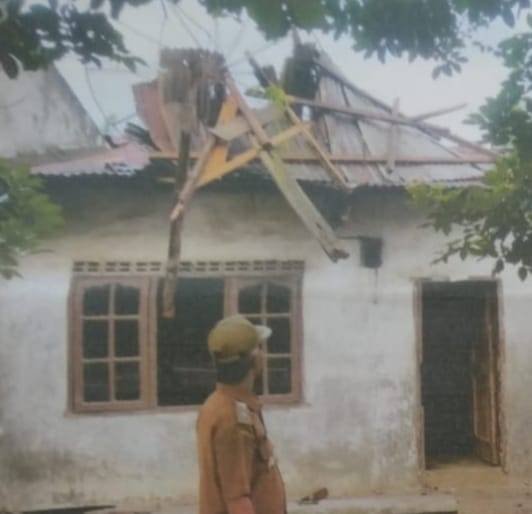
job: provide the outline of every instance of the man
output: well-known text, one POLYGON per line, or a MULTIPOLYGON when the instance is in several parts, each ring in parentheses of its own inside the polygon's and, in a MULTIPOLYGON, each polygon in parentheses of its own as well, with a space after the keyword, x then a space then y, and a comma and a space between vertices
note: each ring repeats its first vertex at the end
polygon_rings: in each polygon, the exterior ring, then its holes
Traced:
POLYGON ((207 400, 200 411, 197 424, 197 433, 200 480, 199 494, 200 514, 285 514, 286 508, 284 485, 273 454, 273 448, 268 438, 261 411, 261 403, 253 391, 254 382, 262 375, 264 363, 262 345, 271 334, 271 330, 264 326, 255 326, 242 316, 233 316, 220 321, 209 334, 208 344, 217 372, 217 389, 207 400))

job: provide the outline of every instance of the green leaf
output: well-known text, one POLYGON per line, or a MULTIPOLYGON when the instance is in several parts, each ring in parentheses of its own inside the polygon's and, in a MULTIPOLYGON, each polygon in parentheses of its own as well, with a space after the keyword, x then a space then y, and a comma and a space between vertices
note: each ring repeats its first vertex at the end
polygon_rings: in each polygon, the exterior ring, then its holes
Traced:
POLYGON ((248 14, 254 19, 258 26, 265 34, 269 38, 276 38, 284 36, 290 28, 288 21, 287 14, 283 9, 281 4, 281 0, 269 0, 265 2, 264 0, 249 0, 247 7, 248 14))
POLYGON ((41 240, 53 234, 61 227, 63 222, 60 208, 51 202, 44 192, 41 181, 30 175, 28 169, 22 168, 15 168, 0 159, 0 179, 7 184, 9 191, 9 201, 0 204, 0 275, 9 279, 18 275, 17 269, 19 260, 22 256, 39 250, 41 240))
POLYGON ((503 259, 498 259, 496 262, 496 264, 493 271, 494 274, 497 274, 501 273, 504 269, 504 263, 503 259))
POLYGON ((17 78, 19 70, 15 59, 11 55, 4 53, 0 50, 0 62, 7 76, 12 79, 17 78))
POLYGON ((313 29, 325 26, 325 10, 321 0, 287 0, 288 10, 297 26, 308 29, 313 29))

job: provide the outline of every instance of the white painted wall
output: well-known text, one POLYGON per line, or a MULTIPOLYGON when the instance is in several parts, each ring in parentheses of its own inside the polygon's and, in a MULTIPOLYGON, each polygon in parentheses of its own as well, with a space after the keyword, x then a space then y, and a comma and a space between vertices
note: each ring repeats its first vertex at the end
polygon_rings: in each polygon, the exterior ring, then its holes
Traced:
MULTIPOLYGON (((416 487, 418 477, 415 420, 417 409, 413 282, 415 278, 443 276, 456 279, 489 274, 491 264, 454 261, 443 267, 429 264, 443 240, 419 228, 420 219, 396 197, 359 198, 352 212, 351 233, 384 237, 384 265, 378 273, 359 267, 358 244, 348 240, 352 258, 332 265, 278 195, 204 193, 197 198, 186 220, 183 259, 303 259, 306 263, 304 290, 304 402, 292 407, 268 407, 266 415, 290 497, 297 497, 323 485, 329 488, 333 496, 416 487)), ((169 195, 147 186, 141 194, 131 192, 134 182, 122 181, 118 187, 105 186, 95 197, 88 184, 71 191, 66 207, 67 214, 75 214, 62 237, 50 242, 54 253, 28 257, 23 264, 25 278, 0 285, 0 423, 4 432, 0 439, 0 494, 4 488, 3 506, 25 508, 66 503, 164 501, 195 502, 196 482, 194 427, 196 412, 78 416, 67 414, 67 300, 71 262, 75 259, 162 260, 166 250, 169 195)), ((532 405, 528 398, 532 389, 532 332, 529 328, 532 307, 531 282, 521 284, 511 272, 504 280, 505 380, 504 408, 506 412, 508 471, 513 475, 531 477, 532 405)))
POLYGON ((59 148, 64 150, 97 146, 101 140, 95 125, 72 92, 63 78, 53 66, 48 69, 34 72, 21 72, 16 79, 9 79, 4 72, 0 70, 0 157, 13 158, 20 154, 44 154, 50 150, 59 148))

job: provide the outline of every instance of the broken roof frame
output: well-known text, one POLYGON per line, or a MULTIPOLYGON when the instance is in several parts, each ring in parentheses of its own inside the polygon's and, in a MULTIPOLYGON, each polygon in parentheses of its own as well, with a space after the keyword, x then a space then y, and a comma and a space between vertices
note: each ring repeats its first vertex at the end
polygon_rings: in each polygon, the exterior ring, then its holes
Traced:
MULTIPOLYGON (((399 163, 489 164, 495 161, 496 153, 457 137, 445 130, 426 123, 425 119, 450 111, 445 109, 410 118, 399 113, 398 101, 391 109, 385 106, 389 113, 375 112, 314 100, 285 95, 286 102, 281 105, 271 105, 261 110, 254 110, 249 106, 226 69, 225 84, 228 93, 223 106, 232 105, 231 115, 219 120, 209 131, 208 139, 196 163, 189 174, 170 216, 172 223, 180 221, 188 206, 195 190, 238 170, 243 170, 248 163, 259 161, 298 216, 333 261, 347 257, 348 254, 330 226, 302 189, 285 164, 293 162, 305 162, 319 163, 336 187, 349 192, 353 188, 340 164, 356 162, 374 166, 384 181, 388 181, 399 163), (336 155, 325 148, 311 132, 311 124, 301 120, 290 106, 294 104, 308 105, 325 113, 338 113, 354 119, 389 124, 387 139, 387 152, 381 155, 374 155, 369 148, 363 148, 362 154, 336 155), (443 156, 398 156, 398 126, 413 127, 428 134, 446 138, 475 150, 477 156, 465 157, 447 148, 443 156), (280 153, 281 146, 297 137, 302 138, 307 151, 298 153, 280 153), (229 158, 229 144, 244 137, 248 140, 247 148, 229 158), (266 125, 282 121, 282 125, 272 132, 266 130, 266 125)), ((316 63, 328 74, 367 99, 383 108, 381 103, 351 84, 319 55, 316 63)), ((252 56, 247 56, 257 76, 261 75, 261 68, 252 56)), ((178 152, 153 155, 158 158, 175 159, 179 157, 178 152)), ((261 79, 269 81, 265 73, 261 79)))
MULTIPOLYGON (((196 190, 235 172, 251 172, 254 163, 259 163, 308 229, 333 261, 347 257, 348 253, 326 220, 300 186, 300 182, 307 180, 323 182, 348 193, 362 185, 401 187, 416 180, 416 175, 427 181, 467 185, 480 182, 487 165, 494 163, 498 154, 455 135, 446 129, 430 124, 426 120, 458 108, 441 109, 410 118, 400 112, 398 102, 391 108, 348 81, 327 56, 313 48, 312 66, 320 70, 313 99, 283 93, 283 102, 273 103, 262 109, 251 109, 224 66, 219 81, 226 94, 213 127, 202 126, 198 134, 194 131, 198 124, 187 118, 195 107, 184 86, 174 79, 173 86, 182 98, 176 101, 163 97, 173 90, 165 80, 164 72, 156 81, 135 85, 133 89, 138 114, 147 126, 152 152, 145 146, 131 146, 109 151, 101 158, 101 164, 109 170, 108 161, 117 161, 115 155, 135 151, 135 160, 140 164, 161 159, 174 163, 180 161, 185 163, 186 179, 182 188, 176 173, 176 203, 170 214, 171 228, 166 282, 174 284, 168 290, 170 295, 174 287, 179 261, 180 237, 184 216, 196 190), (180 112, 183 117, 192 141, 192 151, 180 156, 179 136, 180 112), (306 106, 314 113, 311 121, 304 120, 295 112, 297 106, 306 106), (469 154, 441 145, 442 138, 469 150, 469 154), (441 169, 447 172, 452 169, 451 177, 442 176, 441 169)), ((161 51, 167 60, 181 54, 203 69, 202 57, 208 62, 216 62, 217 54, 198 50, 161 51)), ((252 57, 247 56, 260 82, 271 84, 271 79, 252 57)), ((44 167, 36 167, 34 173, 54 174, 54 164, 44 167)), ((58 174, 67 175, 67 167, 77 162, 60 163, 58 174)), ((92 165, 97 156, 86 162, 79 158, 78 168, 92 165)))

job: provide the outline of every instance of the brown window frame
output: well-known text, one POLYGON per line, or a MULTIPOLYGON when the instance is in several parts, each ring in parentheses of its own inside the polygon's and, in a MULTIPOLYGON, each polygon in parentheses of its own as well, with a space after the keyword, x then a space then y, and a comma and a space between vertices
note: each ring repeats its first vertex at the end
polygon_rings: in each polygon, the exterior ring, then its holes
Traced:
POLYGON ((301 276, 295 275, 273 275, 232 277, 226 281, 226 315, 240 314, 252 318, 260 318, 260 323, 267 324, 268 319, 281 318, 288 318, 290 322, 290 331, 291 337, 289 353, 273 354, 267 354, 263 379, 263 386, 266 392, 260 396, 264 403, 294 403, 301 400, 302 382, 302 366, 301 343, 302 339, 301 276), (286 394, 270 394, 268 383, 268 365, 269 359, 279 359, 290 358, 291 362, 291 392, 286 394), (271 283, 286 287, 291 290, 290 305, 290 312, 279 314, 267 312, 265 304, 265 295, 266 287, 271 283), (261 311, 256 313, 240 313, 238 306, 238 293, 245 287, 262 286, 261 311))
MULTIPOLYGON (((150 270, 136 264, 128 265, 122 261, 122 269, 107 264, 89 261, 86 266, 84 262, 75 262, 69 298, 69 412, 82 414, 145 411, 182 411, 198 408, 190 405, 159 406, 157 399, 157 317, 156 306, 157 284, 162 275, 159 271, 164 268, 151 263, 150 270), (139 321, 140 399, 132 401, 114 400, 103 402, 87 402, 83 400, 83 381, 82 324, 84 317, 82 310, 83 291, 88 287, 107 284, 133 285, 140 288, 139 321)), ((287 394, 262 394, 261 398, 265 404, 294 404, 302 401, 302 342, 303 338, 302 295, 303 265, 300 261, 233 261, 224 263, 183 262, 180 269, 180 276, 191 278, 217 277, 224 280, 224 307, 225 315, 238 313, 238 290, 245 284, 275 282, 291 288, 290 330, 291 334, 291 392, 287 394)))
POLYGON ((71 404, 75 412, 128 411, 144 409, 148 408, 151 387, 150 370, 150 324, 151 282, 148 276, 107 276, 102 275, 93 277, 73 277, 70 295, 70 350, 71 404), (108 365, 110 394, 114 397, 115 381, 115 364, 122 362, 139 362, 139 386, 140 396, 138 400, 120 400, 112 399, 108 401, 84 401, 83 365, 91 362, 96 363, 100 362, 108 365), (109 324, 108 357, 98 358, 84 358, 83 353, 83 322, 91 320, 107 320, 109 324), (138 319, 139 351, 138 357, 120 357, 115 355, 114 322, 118 320, 131 320, 138 319), (89 288, 110 285, 109 310, 108 315, 87 315, 83 313, 82 301, 84 292, 89 288), (120 285, 139 288, 139 305, 137 315, 130 314, 122 315, 114 313, 114 296, 116 287, 120 285))

